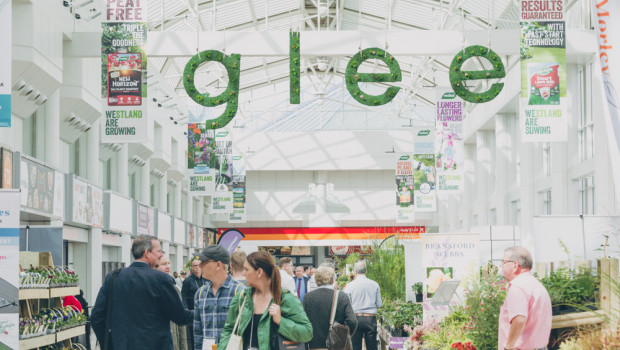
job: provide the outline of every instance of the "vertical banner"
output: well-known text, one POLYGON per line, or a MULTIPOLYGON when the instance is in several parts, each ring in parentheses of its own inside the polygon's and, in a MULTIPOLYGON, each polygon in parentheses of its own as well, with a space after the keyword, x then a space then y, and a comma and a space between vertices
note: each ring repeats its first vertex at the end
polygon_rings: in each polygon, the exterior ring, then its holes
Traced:
POLYGON ((192 195, 212 195, 215 191, 215 170, 217 162, 215 150, 215 131, 211 129, 207 130, 204 123, 188 123, 188 160, 189 182, 189 193, 192 195))
POLYGON ((437 191, 441 194, 455 194, 462 193, 464 182, 463 170, 464 162, 463 122, 463 100, 457 97, 455 93, 447 89, 438 89, 436 107, 435 141, 434 145, 435 151, 435 159, 437 178, 437 191))
POLYGON ((233 169, 232 142, 232 136, 229 131, 220 129, 215 130, 215 150, 216 160, 215 179, 216 185, 215 192, 212 197, 212 204, 210 208, 212 214, 231 214, 233 211, 233 169))
MULTIPOLYGON (((594 21, 597 31, 599 47, 599 55, 607 103, 608 114, 609 118, 605 117, 610 154, 610 159, 615 160, 620 159, 620 95, 616 87, 620 82, 620 55, 617 51, 620 47, 620 3, 618 1, 596 0, 592 2, 592 13, 596 15, 596 20, 594 21)), ((611 160, 613 175, 615 179, 620 179, 620 162, 611 160)), ((615 188, 616 194, 616 201, 620 202, 620 185, 616 184, 615 188)))
POLYGON ((467 283, 475 278, 479 270, 479 234, 427 234, 422 236, 422 250, 421 263, 424 274, 423 289, 424 305, 424 321, 435 319, 439 321, 449 313, 449 306, 460 299, 449 293, 437 297, 445 301, 445 305, 432 305, 431 300, 438 290, 443 281, 459 281, 456 291, 461 297, 467 283))
POLYGON ((233 156, 233 180, 232 184, 233 202, 233 210, 229 217, 228 223, 246 223, 246 210, 245 206, 246 198, 246 171, 245 160, 242 155, 233 156))
POLYGON ((147 65, 146 49, 147 37, 146 1, 106 1, 107 5, 105 11, 106 17, 102 24, 101 59, 102 102, 105 115, 105 125, 102 129, 101 143, 141 143, 147 140, 146 100, 147 94, 147 83, 146 79, 147 65))
POLYGON ((0 188, 5 189, 13 189, 13 152, 3 147, 0 152, 0 157, 1 161, 0 168, 2 169, 2 173, 0 175, 1 180, 1 184, 0 188))
POLYGON ((0 127, 11 127, 11 97, 12 79, 11 74, 12 68, 12 41, 10 40, 12 36, 12 1, 8 0, 0 0, 0 32, 6 40, 6 44, 3 45, 2 51, 0 51, 0 127))
POLYGON ((414 222, 414 179, 412 166, 411 155, 401 155, 397 161, 396 172, 396 186, 397 194, 396 198, 397 212, 397 218, 396 222, 401 223, 414 222))
POLYGON ((435 165, 434 142, 434 133, 429 129, 423 129, 417 131, 414 143, 413 168, 414 168, 414 203, 416 212, 437 212, 436 181, 437 175, 435 165))
POLYGON ((18 191, 6 190, 0 190, 0 348, 5 349, 19 349, 19 297, 18 293, 19 281, 19 235, 20 205, 20 194, 18 191))
POLYGON ((521 30, 521 45, 520 49, 521 71, 520 122, 523 142, 555 142, 567 140, 567 119, 568 121, 566 94, 567 87, 566 72, 566 31, 564 17, 564 7, 567 2, 563 0, 542 2, 521 0, 521 14, 520 18, 521 30))

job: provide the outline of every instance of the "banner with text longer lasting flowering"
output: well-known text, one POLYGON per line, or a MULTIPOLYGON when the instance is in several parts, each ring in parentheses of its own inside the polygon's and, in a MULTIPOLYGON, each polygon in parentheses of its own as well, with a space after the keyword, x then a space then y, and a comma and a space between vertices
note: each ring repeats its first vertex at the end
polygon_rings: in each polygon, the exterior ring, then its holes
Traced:
POLYGON ((235 155, 233 158, 233 187, 232 191, 233 195, 233 210, 229 217, 228 223, 246 223, 246 209, 245 205, 246 201, 246 172, 245 159, 240 155, 235 155))
POLYGON ((520 122, 523 142, 558 142, 567 140, 567 119, 568 121, 566 94, 567 87, 566 60, 566 30, 564 18, 564 7, 567 2, 563 0, 553 1, 541 1, 521 0, 521 45, 520 49, 521 71, 520 122))
POLYGON ((146 113, 147 83, 146 79, 147 65, 146 51, 147 37, 146 1, 142 0, 107 0, 105 12, 106 17, 102 23, 101 57, 102 99, 105 123, 102 129, 101 143, 142 143, 147 141, 147 118, 146 113))
POLYGON ((453 91, 446 89, 439 89, 437 93, 436 112, 435 135, 434 147, 435 151, 435 164, 437 176, 437 187, 438 195, 445 194, 455 194, 462 193, 464 182, 464 160, 463 121, 463 115, 464 101, 458 97, 453 91))
POLYGON ((397 211, 397 218, 396 222, 400 223, 413 222, 414 220, 414 198, 413 193, 414 187, 412 155, 402 155, 398 158, 396 169, 397 211))

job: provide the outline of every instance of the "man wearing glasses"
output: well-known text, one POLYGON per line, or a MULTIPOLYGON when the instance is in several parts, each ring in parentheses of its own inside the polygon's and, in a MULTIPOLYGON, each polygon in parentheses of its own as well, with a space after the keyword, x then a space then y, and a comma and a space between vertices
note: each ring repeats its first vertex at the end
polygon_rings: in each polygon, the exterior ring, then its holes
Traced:
POLYGON ((509 282, 506 298, 500 310, 498 348, 507 350, 518 349, 537 350, 546 348, 550 334, 552 322, 552 313, 550 297, 544 286, 532 275, 531 270, 533 264, 531 256, 528 250, 522 247, 515 246, 505 250, 502 262, 503 277, 509 282))
MULTIPOLYGON (((194 297, 196 293, 205 283, 206 279, 202 277, 201 262, 198 257, 192 257, 191 272, 189 276, 182 283, 181 296, 183 303, 188 310, 193 311, 194 309, 194 297)), ((189 350, 194 348, 193 329, 193 323, 190 323, 187 328, 187 342, 189 350)))

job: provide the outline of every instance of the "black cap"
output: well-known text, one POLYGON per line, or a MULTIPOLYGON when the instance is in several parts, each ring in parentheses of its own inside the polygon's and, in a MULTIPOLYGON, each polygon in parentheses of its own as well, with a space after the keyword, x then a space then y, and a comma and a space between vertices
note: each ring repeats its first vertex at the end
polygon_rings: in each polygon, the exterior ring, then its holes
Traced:
POLYGON ((198 254, 198 258, 203 262, 210 260, 219 261, 225 264, 230 264, 230 256, 228 250, 224 247, 220 245, 211 245, 202 250, 203 251, 198 254))

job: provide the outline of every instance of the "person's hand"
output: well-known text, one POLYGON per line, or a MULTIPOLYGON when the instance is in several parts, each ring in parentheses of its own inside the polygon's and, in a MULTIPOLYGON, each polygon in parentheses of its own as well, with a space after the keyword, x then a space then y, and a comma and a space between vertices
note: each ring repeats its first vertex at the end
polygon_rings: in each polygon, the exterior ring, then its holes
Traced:
POLYGON ((279 326, 280 325, 281 317, 281 310, 279 305, 275 304, 271 304, 269 308, 269 315, 271 315, 273 320, 275 324, 279 326))

